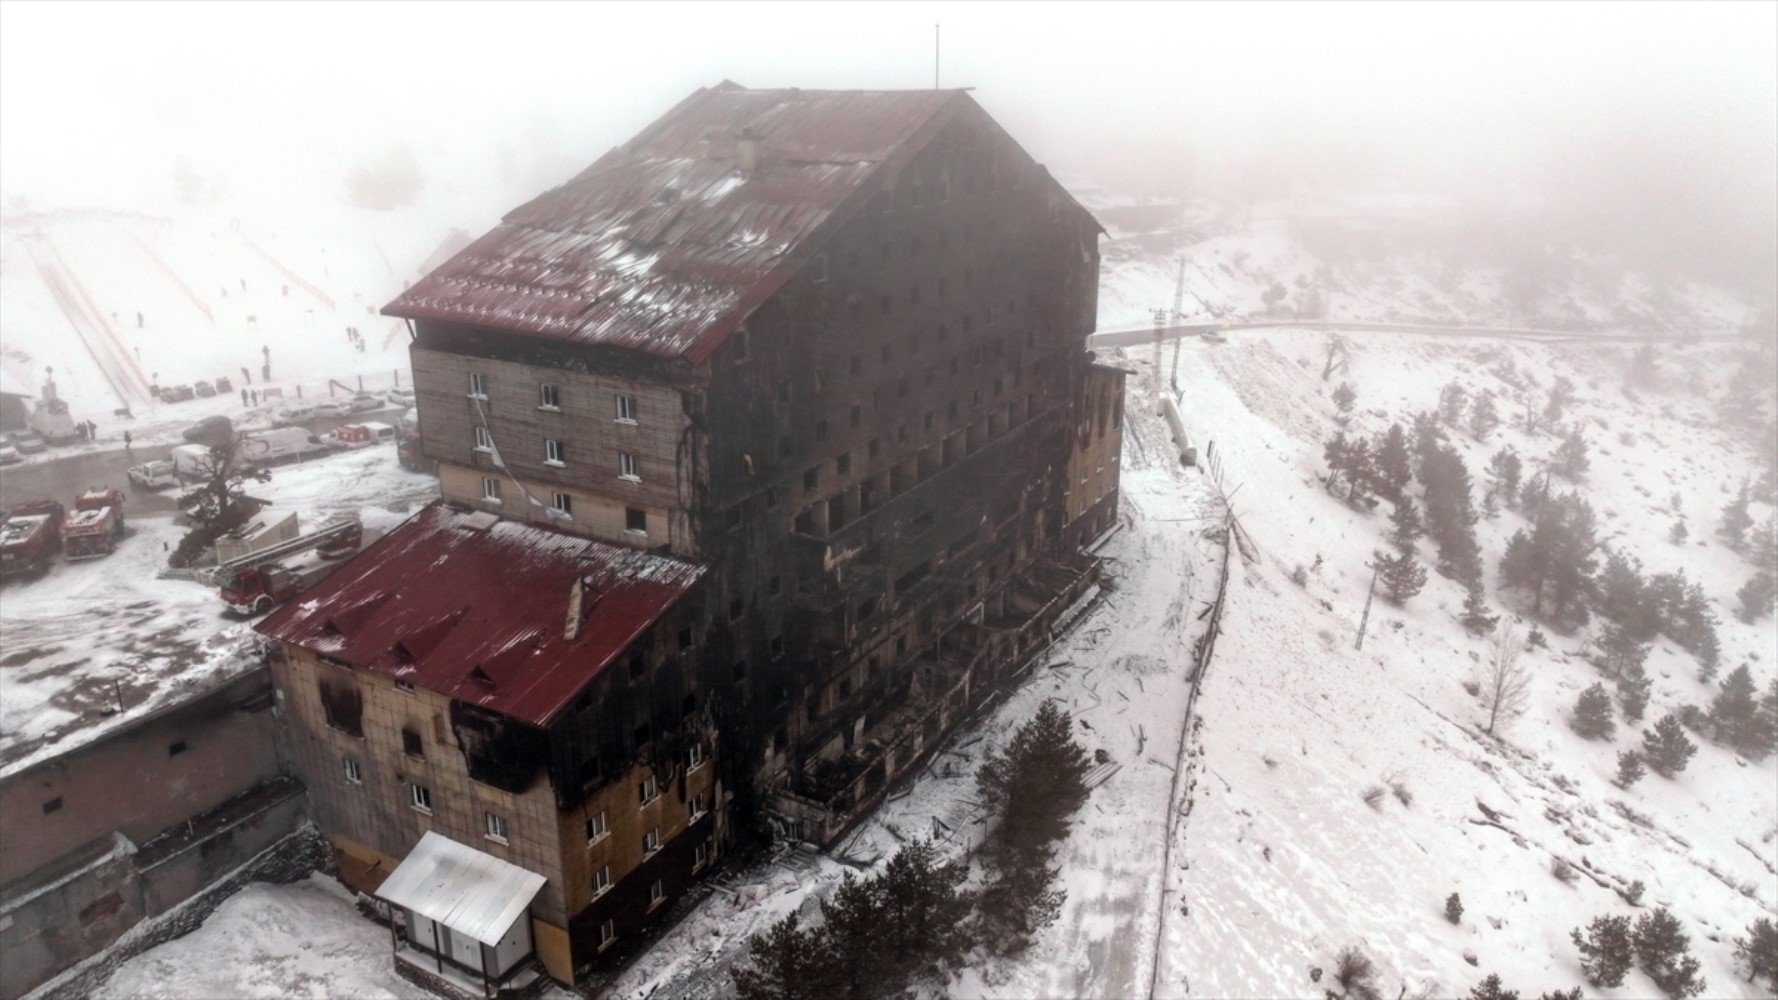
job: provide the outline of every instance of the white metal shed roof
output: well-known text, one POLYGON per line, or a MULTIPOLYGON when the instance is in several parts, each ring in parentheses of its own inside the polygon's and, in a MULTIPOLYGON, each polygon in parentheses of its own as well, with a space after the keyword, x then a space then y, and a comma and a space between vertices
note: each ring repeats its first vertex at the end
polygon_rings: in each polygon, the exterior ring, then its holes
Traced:
POLYGON ((433 832, 428 832, 375 893, 378 897, 390 903, 415 912, 482 943, 496 946, 517 918, 522 915, 546 881, 544 877, 433 832))

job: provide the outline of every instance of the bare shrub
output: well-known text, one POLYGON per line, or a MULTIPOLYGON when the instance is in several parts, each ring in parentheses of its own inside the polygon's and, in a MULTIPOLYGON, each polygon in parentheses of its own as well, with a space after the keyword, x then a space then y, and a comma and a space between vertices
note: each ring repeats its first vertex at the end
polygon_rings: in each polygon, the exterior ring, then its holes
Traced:
POLYGON ((1551 871, 1552 875, 1562 882, 1571 885, 1579 880, 1580 874, 1570 862, 1560 857, 1552 858, 1551 871))
POLYGON ((1362 1000, 1378 1000, 1379 995, 1376 988, 1377 970, 1373 961, 1355 946, 1349 946, 1337 955, 1334 977, 1346 996, 1362 1000))
POLYGON ((1363 794, 1363 801, 1374 810, 1381 811, 1381 805, 1387 793, 1385 788, 1380 785, 1375 785, 1366 790, 1363 794))

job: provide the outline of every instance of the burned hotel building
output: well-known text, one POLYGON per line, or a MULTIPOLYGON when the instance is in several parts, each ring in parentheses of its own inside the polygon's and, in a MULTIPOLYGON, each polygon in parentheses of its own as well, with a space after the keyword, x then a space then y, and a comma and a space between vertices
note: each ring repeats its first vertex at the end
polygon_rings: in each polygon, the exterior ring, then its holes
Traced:
POLYGON ((413 963, 497 982, 531 955, 564 982, 634 940, 743 828, 825 844, 847 829, 974 707, 1027 663, 1097 579, 1096 562, 1081 548, 1115 523, 1123 379, 1089 354, 1098 280, 1097 223, 963 91, 847 92, 748 90, 728 83, 699 91, 566 183, 520 207, 385 308, 410 323, 418 421, 443 497, 259 625, 271 640, 286 756, 341 860, 341 876, 393 904, 413 963), (499 897, 496 916, 463 917, 426 893, 418 865, 436 872, 486 871, 457 895, 499 897))

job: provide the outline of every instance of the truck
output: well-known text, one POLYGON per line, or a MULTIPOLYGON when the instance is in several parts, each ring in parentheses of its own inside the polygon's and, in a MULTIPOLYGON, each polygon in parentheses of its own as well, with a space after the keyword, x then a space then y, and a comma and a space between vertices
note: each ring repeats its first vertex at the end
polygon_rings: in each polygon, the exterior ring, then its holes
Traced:
POLYGON ((369 421, 345 425, 332 432, 329 438, 341 447, 352 449, 363 448, 397 441, 397 429, 388 423, 369 421))
POLYGON ((333 522, 313 532, 222 563, 220 597, 229 610, 241 616, 259 614, 307 589, 337 568, 339 559, 356 551, 362 543, 362 525, 358 518, 350 517, 333 522))
POLYGON ((65 558, 71 561, 103 557, 113 552, 124 531, 124 503, 122 493, 115 489, 89 489, 77 498, 73 509, 62 521, 60 531, 65 558))
POLYGON ((65 513, 62 505, 54 501, 39 500, 17 503, 0 523, 0 578, 38 574, 46 570, 61 547, 59 531, 65 513))
POLYGON ((399 464, 405 469, 416 472, 429 473, 434 471, 434 463, 425 456, 422 435, 419 427, 416 410, 408 409, 398 420, 397 455, 399 464))
POLYGON ((174 447, 169 451, 168 458, 177 477, 189 481, 208 479, 216 469, 217 455, 212 447, 202 444, 187 444, 174 447))
POLYGON ((330 448, 319 436, 302 427, 285 427, 245 434, 241 439, 240 458, 246 465, 261 466, 296 461, 326 453, 330 448))

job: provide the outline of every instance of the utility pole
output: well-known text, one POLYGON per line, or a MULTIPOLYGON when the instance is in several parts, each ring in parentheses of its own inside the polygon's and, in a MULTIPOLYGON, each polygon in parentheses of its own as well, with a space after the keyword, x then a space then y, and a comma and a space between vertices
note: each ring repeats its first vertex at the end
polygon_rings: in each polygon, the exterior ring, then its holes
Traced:
POLYGON ((1355 650, 1361 650, 1365 635, 1369 616, 1374 598, 1375 587, 1380 571, 1380 562, 1373 566, 1373 576, 1371 580, 1355 644, 1355 650))

